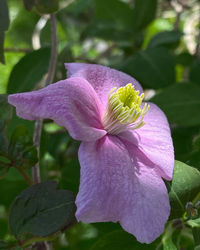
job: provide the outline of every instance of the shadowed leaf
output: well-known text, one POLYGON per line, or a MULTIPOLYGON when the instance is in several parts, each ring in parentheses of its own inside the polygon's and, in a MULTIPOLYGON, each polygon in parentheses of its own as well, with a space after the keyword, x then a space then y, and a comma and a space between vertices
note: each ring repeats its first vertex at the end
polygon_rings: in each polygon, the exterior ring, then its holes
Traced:
POLYGON ((54 233, 60 230, 64 227, 71 223, 74 218, 75 205, 74 202, 74 196, 72 192, 67 190, 57 190, 57 183, 54 181, 47 181, 32 186, 23 191, 15 200, 10 210, 9 220, 10 228, 11 232, 15 235, 16 238, 19 238, 25 234, 28 233, 35 236, 41 237, 45 237, 54 233))

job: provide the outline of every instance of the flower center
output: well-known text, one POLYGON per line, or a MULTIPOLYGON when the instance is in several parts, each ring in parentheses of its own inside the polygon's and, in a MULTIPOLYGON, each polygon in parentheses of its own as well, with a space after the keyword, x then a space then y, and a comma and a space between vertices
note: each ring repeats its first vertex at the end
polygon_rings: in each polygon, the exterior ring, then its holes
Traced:
POLYGON ((105 113, 104 113, 102 121, 104 129, 110 134, 118 134, 129 129, 136 129, 141 127, 146 123, 143 121, 144 115, 149 111, 150 105, 145 104, 141 109, 141 104, 144 97, 144 93, 139 96, 139 91, 136 91, 131 83, 130 83, 125 86, 117 89, 116 87, 111 90, 108 97, 108 102, 105 113))

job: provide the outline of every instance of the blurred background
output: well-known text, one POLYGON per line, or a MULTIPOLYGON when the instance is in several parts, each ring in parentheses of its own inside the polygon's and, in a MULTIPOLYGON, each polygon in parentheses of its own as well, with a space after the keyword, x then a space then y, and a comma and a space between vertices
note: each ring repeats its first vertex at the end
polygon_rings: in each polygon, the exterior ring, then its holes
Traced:
MULTIPOLYGON (((0 110, 0 123, 1 131, 6 130, 6 140, 19 137, 20 132, 15 130, 19 126, 24 126, 22 135, 32 138, 34 123, 19 119, 5 101, 6 94, 28 91, 44 86, 44 80, 47 72, 50 55, 51 33, 49 18, 49 13, 56 8, 58 47, 58 59, 55 73, 54 82, 66 78, 65 62, 79 62, 101 64, 112 67, 130 74, 140 82, 144 89, 145 99, 155 103, 164 111, 170 123, 174 143, 176 159, 193 167, 192 174, 177 173, 177 177, 192 183, 185 186, 179 185, 179 189, 186 191, 180 198, 183 205, 182 209, 176 199, 171 197, 172 213, 170 219, 177 219, 168 223, 165 232, 157 241, 150 245, 143 245, 136 242, 134 238, 122 230, 118 224, 108 223, 97 223, 89 225, 77 224, 69 228, 66 233, 61 233, 53 243, 55 249, 65 249, 78 250, 91 249, 95 250, 102 249, 137 249, 194 249, 194 240, 192 234, 192 229, 184 225, 181 220, 186 202, 191 201, 200 189, 200 174, 194 171, 200 170, 200 0, 55 0, 47 1, 46 9, 42 9, 40 1, 35 7, 32 0, 7 0, 10 22, 8 22, 5 6, 0 8, 0 79, 0 110)), ((41 173, 43 181, 50 179, 58 181, 59 187, 77 192, 79 183, 79 165, 77 157, 79 142, 73 141, 65 131, 50 121, 45 121, 42 133, 40 155, 41 173)), ((0 239, 11 241, 14 239, 8 228, 8 218, 9 208, 14 199, 27 185, 21 176, 15 168, 5 170, 0 168, 0 175, 5 178, 0 179, 0 239)), ((27 171, 30 171, 33 161, 27 162, 27 171)), ((17 138, 13 141, 17 145, 17 138)))

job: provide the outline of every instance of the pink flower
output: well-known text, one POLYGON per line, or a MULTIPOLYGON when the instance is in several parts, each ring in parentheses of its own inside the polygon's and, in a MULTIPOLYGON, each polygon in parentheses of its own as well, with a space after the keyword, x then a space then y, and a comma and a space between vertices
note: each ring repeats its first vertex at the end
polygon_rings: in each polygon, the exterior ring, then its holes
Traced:
POLYGON ((86 223, 94 222, 119 221, 124 230, 134 235, 141 243, 149 243, 156 239, 163 231, 170 212, 168 193, 162 178, 168 180, 172 179, 174 160, 173 146, 168 123, 164 113, 154 104, 141 104, 143 97, 138 92, 143 90, 135 79, 119 71, 102 66, 78 63, 66 64, 69 78, 50 85, 43 89, 27 93, 14 94, 9 96, 9 102, 17 108, 17 115, 25 119, 32 120, 39 118, 49 118, 53 120, 59 125, 65 127, 74 139, 82 141, 79 150, 79 158, 81 169, 80 189, 76 199, 77 210, 76 215, 77 220, 86 223))

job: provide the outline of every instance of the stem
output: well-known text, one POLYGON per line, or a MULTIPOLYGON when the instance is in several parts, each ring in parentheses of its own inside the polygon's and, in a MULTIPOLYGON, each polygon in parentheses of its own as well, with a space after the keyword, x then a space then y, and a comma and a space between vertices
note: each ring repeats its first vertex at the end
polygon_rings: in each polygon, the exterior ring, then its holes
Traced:
POLYGON ((183 12, 182 11, 180 12, 176 12, 176 17, 174 25, 174 30, 178 30, 180 25, 181 16, 183 12))
POLYGON ((20 167, 16 167, 16 168, 24 178, 24 179, 27 183, 27 184, 31 186, 32 184, 33 186, 33 182, 30 176, 20 167))
MULTIPOLYGON (((45 81, 45 86, 52 83, 55 72, 57 57, 57 35, 56 20, 56 16, 54 13, 50 15, 51 33, 51 56, 49 64, 48 72, 46 82, 45 81)), ((35 121, 34 139, 34 143, 37 149, 38 155, 38 160, 40 156, 40 141, 42 128, 43 122, 42 118, 35 121)), ((32 176, 34 183, 39 183, 40 181, 40 170, 39 161, 32 169, 32 176)))
MULTIPOLYGON (((59 232, 56 233, 50 236, 44 237, 34 237, 26 239, 23 241, 19 241, 18 244, 19 246, 26 247, 34 243, 45 242, 44 245, 45 243, 45 246, 47 241, 51 241, 57 238, 59 234, 59 232)), ((48 250, 49 245, 47 248, 48 250)))
POLYGON ((40 168, 39 164, 40 154, 40 143, 42 127, 43 121, 42 119, 37 119, 35 123, 34 138, 33 137, 34 145, 36 146, 38 158, 38 162, 32 169, 32 178, 34 182, 35 183, 39 183, 41 181, 40 174, 40 168))
POLYGON ((52 83, 53 82, 53 78, 55 73, 56 64, 57 60, 57 45, 58 41, 57 36, 56 17, 56 16, 54 13, 50 15, 51 33, 51 56, 48 71, 48 75, 46 81, 45 86, 52 83))

